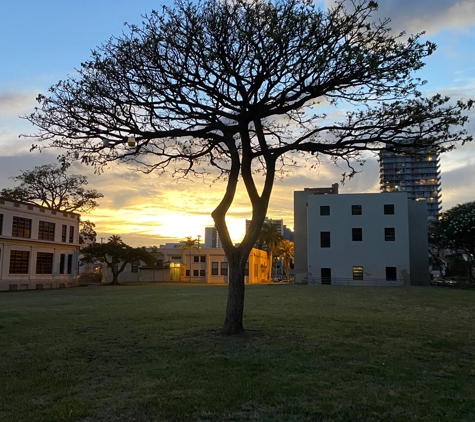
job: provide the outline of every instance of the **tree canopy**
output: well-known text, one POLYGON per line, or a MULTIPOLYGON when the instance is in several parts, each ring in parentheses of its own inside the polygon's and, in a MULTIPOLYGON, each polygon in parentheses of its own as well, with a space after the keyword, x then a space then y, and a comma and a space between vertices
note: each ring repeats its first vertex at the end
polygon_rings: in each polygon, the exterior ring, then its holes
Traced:
POLYGON ((469 276, 471 281, 475 283, 475 275, 472 273, 475 266, 475 201, 458 205, 442 213, 439 219, 431 233, 431 243, 436 245, 440 248, 449 249, 455 253, 461 252, 466 255, 469 266, 469 276))
POLYGON ((88 245, 80 250, 82 256, 81 261, 86 262, 91 262, 98 261, 107 265, 111 270, 113 277, 111 284, 120 285, 118 277, 125 270, 127 263, 138 263, 141 261, 149 265, 153 265, 156 259, 144 247, 138 248, 134 248, 124 243, 119 236, 114 235, 109 238, 108 243, 93 243, 88 245))
POLYGON ((244 275, 248 255, 258 236, 267 211, 274 180, 301 156, 310 160, 309 165, 317 166, 322 156, 347 162, 352 173, 352 161, 360 159, 363 152, 387 150, 411 152, 425 148, 438 152, 450 149, 455 141, 467 142, 472 139, 463 127, 467 120, 466 112, 473 102, 454 101, 438 94, 427 98, 420 93, 424 82, 414 75, 436 48, 432 42, 422 40, 422 35, 392 34, 388 20, 372 20, 371 15, 378 5, 372 0, 340 0, 327 10, 321 10, 313 2, 305 0, 240 0, 227 2, 219 0, 177 0, 171 7, 166 6, 144 17, 142 25, 130 25, 123 35, 112 38, 94 51, 90 60, 82 63, 75 75, 52 86, 47 95, 39 94, 37 109, 26 118, 39 129, 33 136, 39 141, 32 148, 59 147, 64 151, 62 161, 76 160, 95 166, 99 172, 111 161, 134 163, 144 171, 170 172, 183 177, 208 174, 226 179, 227 185, 222 199, 212 214, 230 266, 229 291, 223 332, 231 334, 243 331, 244 275), (252 207, 252 221, 240 246, 233 246, 225 220, 241 179, 252 207), (262 187, 255 174, 263 176, 262 187))
POLYGON ((35 166, 33 170, 21 171, 21 175, 12 177, 11 179, 20 183, 17 187, 11 188, 5 188, 0 191, 0 196, 10 199, 45 206, 54 209, 71 212, 74 211, 82 213, 90 211, 98 206, 97 199, 102 198, 103 194, 99 193, 94 189, 84 189, 88 182, 87 177, 82 175, 67 174, 66 169, 55 164, 46 164, 48 165, 35 166))

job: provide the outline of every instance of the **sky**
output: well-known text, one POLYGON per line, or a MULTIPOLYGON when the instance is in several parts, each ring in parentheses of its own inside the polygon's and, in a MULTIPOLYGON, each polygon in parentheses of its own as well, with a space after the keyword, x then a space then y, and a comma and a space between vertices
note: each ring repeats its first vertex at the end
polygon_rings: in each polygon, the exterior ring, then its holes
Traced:
MULTIPOLYGON (((35 132, 34 128, 21 117, 33 111, 37 94, 46 92, 51 85, 74 74, 80 63, 90 58, 91 51, 112 36, 117 36, 126 30, 123 23, 140 24, 143 15, 161 6, 160 1, 100 0, 45 0, 40 2, 31 0, 3 0, 0 4, 0 188, 15 186, 10 178, 37 165, 54 163, 59 151, 28 152, 33 140, 18 137, 35 132)), ((99 238, 107 238, 113 234, 120 234, 125 242, 135 246, 149 246, 182 240, 189 236, 204 235, 204 226, 214 225, 210 214, 219 202, 224 191, 224 184, 198 180, 177 180, 167 175, 143 174, 123 164, 111 165, 102 175, 95 175, 91 168, 75 163, 70 172, 89 176, 89 186, 104 194, 97 209, 82 218, 95 222, 99 238)), ((395 31, 405 30, 409 33, 426 32, 424 38, 436 43, 438 47, 435 53, 426 60, 426 66, 416 75, 428 81, 422 94, 429 96, 437 92, 454 99, 475 99, 475 0, 381 0, 378 17, 391 17, 390 27, 395 31)), ((283 220, 288 227, 293 227, 293 192, 308 187, 325 187, 340 181, 345 167, 324 163, 313 171, 306 167, 295 168, 288 177, 276 181, 267 217, 283 220)), ((456 204, 475 200, 475 141, 441 156, 443 209, 448 209, 456 204)), ((362 171, 339 188, 341 193, 375 193, 379 191, 378 163, 374 157, 368 156, 362 171)), ((240 190, 226 220, 234 241, 239 242, 244 234, 246 218, 251 217, 249 204, 240 190)), ((471 134, 475 134, 475 112, 471 112, 471 122, 466 126, 471 134)))

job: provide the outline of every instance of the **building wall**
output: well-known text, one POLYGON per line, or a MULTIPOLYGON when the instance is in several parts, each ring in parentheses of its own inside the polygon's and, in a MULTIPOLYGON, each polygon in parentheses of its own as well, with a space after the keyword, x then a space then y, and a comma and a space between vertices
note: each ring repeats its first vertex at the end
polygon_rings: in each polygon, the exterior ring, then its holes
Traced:
POLYGON ((306 188, 302 191, 294 191, 294 235, 292 240, 294 241, 294 267, 295 283, 301 283, 306 282, 308 265, 307 258, 307 197, 315 195, 333 195, 338 194, 339 185, 336 183, 330 187, 312 188, 306 188))
POLYGON ((69 287, 77 285, 78 268, 79 230, 79 215, 75 213, 65 213, 47 208, 0 198, 0 290, 21 290, 41 288, 52 288, 69 287), (28 252, 28 263, 26 273, 10 273, 10 265, 12 251, 19 251, 28 252), (37 259, 40 253, 52 254, 52 264, 51 273, 43 274, 37 274, 37 259), (14 217, 31 220, 31 228, 29 232, 23 231, 21 237, 13 233, 13 225, 14 217), (40 222, 54 223, 54 235, 53 240, 46 240, 40 239, 39 232, 40 222), (62 239, 62 226, 66 226, 66 240, 62 239), (62 255, 64 256, 62 270, 61 265, 62 255), (70 242, 70 233, 71 227, 73 231, 70 242), (68 260, 72 263, 68 267, 68 260))
MULTIPOLYGON (((311 283, 321 283, 322 269, 331 269, 331 284, 398 285, 423 284, 428 275, 427 246, 427 224, 420 224, 425 219, 425 209, 415 202, 408 201, 405 193, 387 194, 310 195, 306 197, 306 207, 307 237, 297 237, 300 230, 296 224, 296 283, 306 279, 311 283), (330 232, 330 247, 321 247, 321 232, 330 232), (297 253, 306 253, 307 268, 303 269, 300 262, 298 266, 297 253), (353 278, 353 267, 362 267, 363 280, 353 278), (387 266, 396 270, 396 280, 387 280, 387 266), (395 240, 385 240, 385 229, 394 229, 395 240), (361 229, 362 241, 353 240, 353 229, 361 229), (384 214, 384 205, 394 205, 394 214, 384 214), (352 205, 361 206, 361 215, 352 215, 352 205), (330 215, 321 215, 320 206, 329 207, 330 215)), ((296 203, 302 206, 303 200, 298 194, 296 203)), ((300 209, 295 218, 303 218, 303 213, 300 209)))

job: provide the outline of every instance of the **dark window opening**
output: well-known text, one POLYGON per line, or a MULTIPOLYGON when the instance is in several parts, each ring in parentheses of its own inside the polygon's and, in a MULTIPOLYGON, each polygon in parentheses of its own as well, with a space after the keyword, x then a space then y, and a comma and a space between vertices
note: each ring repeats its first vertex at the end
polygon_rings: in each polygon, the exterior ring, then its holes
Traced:
POLYGON ((331 268, 321 268, 321 283, 324 284, 331 284, 331 268))
POLYGON ((352 240, 355 241, 362 241, 362 228, 352 228, 352 240))
POLYGON ((227 276, 228 274, 228 263, 226 262, 221 262, 221 275, 227 276))
POLYGON ((320 206, 320 215, 325 216, 331 215, 330 214, 330 206, 320 206))
POLYGON ((69 233, 69 243, 74 243, 74 226, 70 226, 69 233))
POLYGON ((351 211, 352 209, 352 215, 362 215, 362 206, 360 205, 352 205, 351 211))
POLYGON ((193 269, 193 276, 195 276, 195 277, 199 275, 199 270, 195 269, 194 271, 193 269))
POLYGON ((72 254, 68 254, 67 265, 67 274, 72 274, 72 270, 73 256, 72 254))
POLYGON ((205 270, 200 270, 200 276, 203 277, 205 276, 205 270))
POLYGON ((62 225, 62 228, 61 241, 65 243, 67 240, 67 225, 62 225))
POLYGON ((219 275, 219 263, 217 262, 212 262, 212 270, 211 275, 215 276, 219 275))
POLYGON ((65 254, 61 254, 60 257, 60 261, 59 272, 60 274, 64 274, 65 270, 65 254))
POLYGON ((203 255, 201 256, 200 257, 200 262, 202 263, 206 262, 206 257, 207 256, 203 255))
POLYGON ((386 280, 391 281, 396 281, 397 279, 397 268, 395 267, 386 267, 386 280))
POLYGON ((384 214, 388 215, 393 214, 394 214, 394 204, 384 204, 384 214))
POLYGON ((328 248, 331 246, 330 237, 330 232, 320 232, 321 248, 328 248))
POLYGON ((395 241, 395 228, 385 228, 385 241, 395 241))

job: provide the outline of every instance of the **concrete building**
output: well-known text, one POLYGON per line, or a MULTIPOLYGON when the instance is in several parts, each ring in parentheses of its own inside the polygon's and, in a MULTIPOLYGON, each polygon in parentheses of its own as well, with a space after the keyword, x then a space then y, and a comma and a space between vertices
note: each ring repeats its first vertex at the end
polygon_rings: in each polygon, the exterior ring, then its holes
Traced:
POLYGON ((303 195, 296 191, 295 214, 296 223, 295 240, 295 283, 363 285, 427 285, 429 281, 428 244, 427 237, 426 208, 424 203, 408 200, 405 192, 386 194, 303 195))
POLYGON ((307 207, 308 197, 315 195, 334 195, 338 194, 339 185, 336 183, 330 187, 314 188, 306 188, 302 191, 294 191, 294 254, 295 258, 294 267, 294 275, 299 274, 300 280, 294 279, 298 282, 301 282, 306 277, 308 265, 307 260, 307 207))
POLYGON ((426 153, 422 153, 416 156, 411 156, 386 152, 381 153, 379 162, 380 168, 380 188, 381 192, 406 192, 409 199, 417 201, 423 201, 426 203, 427 221, 430 223, 437 220, 442 207, 441 192, 440 169, 439 158, 437 154, 426 153))
MULTIPOLYGON (((229 267, 223 248, 204 248, 181 251, 181 247, 164 248, 160 247, 155 254, 157 261, 155 267, 134 264, 127 264, 125 271, 119 275, 119 282, 135 282, 139 281, 150 282, 186 282, 216 284, 229 282, 229 267)), ((268 282, 268 261, 266 252, 258 249, 252 249, 247 264, 245 282, 251 284, 268 282)), ((112 275, 110 269, 104 265, 103 272, 103 282, 112 282, 112 275)))
POLYGON ((205 227, 205 229, 204 246, 207 248, 221 248, 222 244, 220 240, 218 230, 214 226, 212 227, 205 227))
POLYGON ((77 285, 78 272, 79 226, 79 214, 59 211, 44 207, 0 198, 0 290, 16 290, 39 289, 70 287, 77 285))

